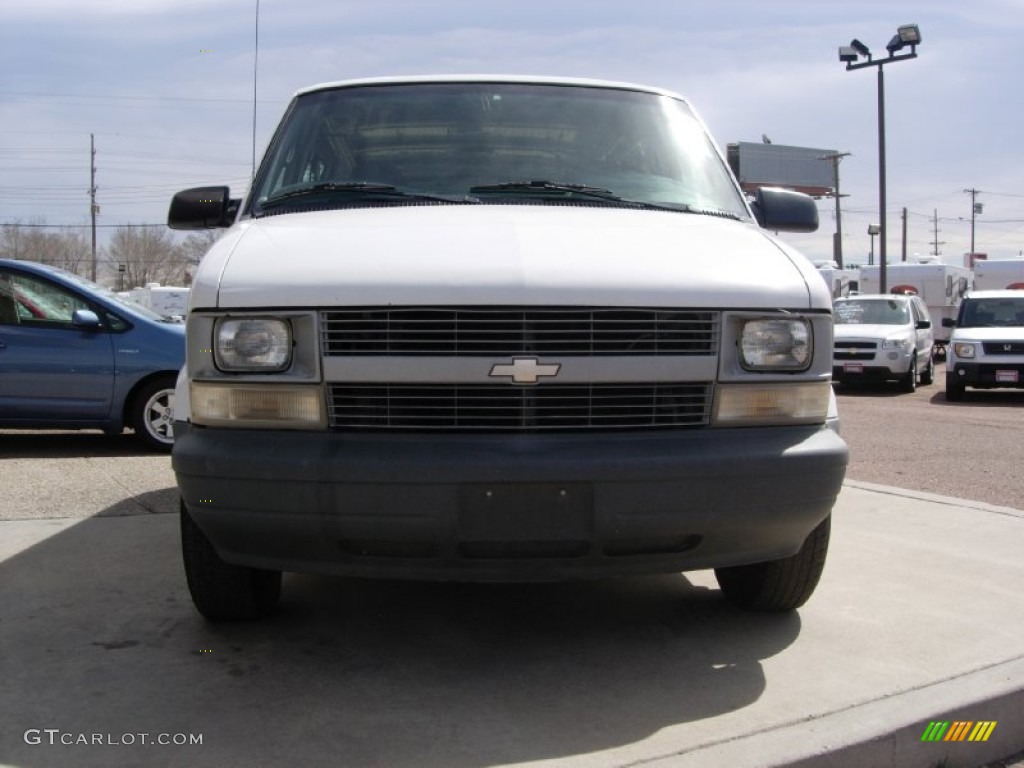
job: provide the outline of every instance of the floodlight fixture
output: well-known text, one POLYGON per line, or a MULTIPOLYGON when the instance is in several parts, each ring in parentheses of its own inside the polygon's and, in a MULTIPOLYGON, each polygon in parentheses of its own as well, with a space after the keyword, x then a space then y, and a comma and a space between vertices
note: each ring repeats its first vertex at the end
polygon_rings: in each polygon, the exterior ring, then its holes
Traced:
POLYGON ((849 63, 857 61, 859 56, 856 50, 851 46, 841 46, 839 49, 839 61, 849 63))
POLYGON ((867 46, 857 39, 853 39, 850 44, 850 47, 860 55, 863 56, 871 56, 870 51, 867 46))
POLYGON ((903 25, 897 28, 897 33, 889 42, 886 47, 890 55, 908 46, 913 50, 921 41, 921 35, 918 26, 913 23, 908 25, 903 25))
POLYGON ((879 284, 881 293, 886 293, 886 254, 887 246, 886 195, 885 117, 884 98, 884 65, 917 57, 916 47, 921 41, 921 33, 916 23, 898 26, 896 34, 887 45, 888 56, 874 59, 866 45, 854 38, 850 44, 839 49, 841 62, 845 63, 847 71, 873 67, 877 68, 878 95, 879 189, 879 224, 869 226, 869 234, 872 239, 872 253, 871 258, 873 262, 874 237, 881 236, 879 284), (905 53, 897 53, 909 45, 910 51, 905 53), (858 56, 866 58, 865 62, 858 60, 858 56))

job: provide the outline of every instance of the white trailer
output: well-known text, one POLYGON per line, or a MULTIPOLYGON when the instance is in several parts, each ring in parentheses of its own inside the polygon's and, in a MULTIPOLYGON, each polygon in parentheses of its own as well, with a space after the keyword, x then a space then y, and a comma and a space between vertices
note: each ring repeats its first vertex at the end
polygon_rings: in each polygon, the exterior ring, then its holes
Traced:
POLYGON ((1024 259, 1007 259, 1005 260, 977 260, 974 265, 974 290, 981 290, 1024 289, 1024 259))
POLYGON ((833 299, 846 297, 859 291, 858 284, 859 279, 857 269, 840 269, 835 261, 825 261, 823 262, 813 262, 828 287, 833 299))
MULTIPOLYGON (((963 295, 972 287, 972 271, 965 267, 947 264, 934 257, 925 257, 917 261, 887 265, 887 293, 914 294, 922 297, 929 311, 935 343, 939 353, 943 355, 950 337, 951 329, 942 325, 945 318, 955 318, 963 295)), ((879 265, 861 266, 859 275, 860 292, 867 294, 880 294, 879 265)))
POLYGON ((158 283, 149 283, 145 287, 132 289, 128 293, 131 300, 157 313, 166 318, 184 318, 187 312, 190 289, 185 287, 162 286, 158 283))

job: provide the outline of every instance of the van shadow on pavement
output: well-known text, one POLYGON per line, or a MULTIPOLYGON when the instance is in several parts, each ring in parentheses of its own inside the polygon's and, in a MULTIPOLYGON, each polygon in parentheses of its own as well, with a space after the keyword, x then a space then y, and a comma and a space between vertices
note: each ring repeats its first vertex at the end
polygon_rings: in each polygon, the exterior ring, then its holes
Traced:
MULTIPOLYGON (((164 514, 113 518, 99 516, 82 520, 0 563, 3 698, 0 703, 0 762, 20 766, 217 765, 320 765, 458 768, 563 757, 613 749, 627 763, 632 745, 667 727, 740 711, 760 698, 766 686, 761 662, 792 645, 801 631, 798 615, 754 616, 731 608, 717 592, 678 575, 550 585, 475 585, 369 581, 286 575, 281 611, 265 623, 210 625, 193 611, 180 562, 177 516, 164 514), (101 734, 115 744, 26 744, 25 731, 50 728, 71 736, 101 734), (125 744, 122 734, 202 734, 202 745, 125 744)), ((3 526, 39 525, 39 521, 13 521, 3 526)))

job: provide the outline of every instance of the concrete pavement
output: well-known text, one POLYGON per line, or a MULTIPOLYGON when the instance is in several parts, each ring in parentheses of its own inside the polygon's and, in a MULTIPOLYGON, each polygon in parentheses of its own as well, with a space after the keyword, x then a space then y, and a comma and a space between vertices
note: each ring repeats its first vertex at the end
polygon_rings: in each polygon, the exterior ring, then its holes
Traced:
POLYGON ((117 498, 83 489, 76 499, 56 499, 54 512, 40 507, 37 493, 12 493, 12 479, 43 483, 2 461, 0 476, 6 520, 0 527, 0 766, 271 766, 314 765, 462 768, 502 765, 688 768, 692 766, 976 766, 1024 748, 1024 511, 848 481, 836 507, 831 549, 823 580, 808 605, 791 616, 753 616, 730 608, 719 596, 711 572, 597 583, 542 585, 454 585, 359 581, 288 575, 280 614, 262 624, 209 626, 192 609, 179 559, 171 476, 121 463, 99 468, 119 477, 117 498), (989 741, 922 743, 922 733, 935 720, 997 721, 989 741), (33 512, 16 520, 16 498, 33 512), (78 514, 65 518, 62 503, 78 514))

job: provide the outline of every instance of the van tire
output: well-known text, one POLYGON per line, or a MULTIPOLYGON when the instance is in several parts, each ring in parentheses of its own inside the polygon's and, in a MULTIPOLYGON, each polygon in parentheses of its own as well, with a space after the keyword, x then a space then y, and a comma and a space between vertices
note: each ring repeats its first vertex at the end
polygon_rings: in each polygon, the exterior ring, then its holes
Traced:
POLYGON ((197 610, 207 619, 213 621, 233 621, 258 619, 270 614, 276 606, 280 597, 282 575, 280 571, 264 570, 230 564, 221 559, 209 540, 192 518, 182 500, 180 504, 180 518, 183 560, 190 594, 197 610))
POLYGON ((716 568, 715 575, 723 594, 730 602, 744 609, 765 612, 782 612, 794 610, 804 604, 814 592, 824 568, 830 535, 830 514, 809 535, 800 549, 795 555, 777 560, 739 566, 716 568))

